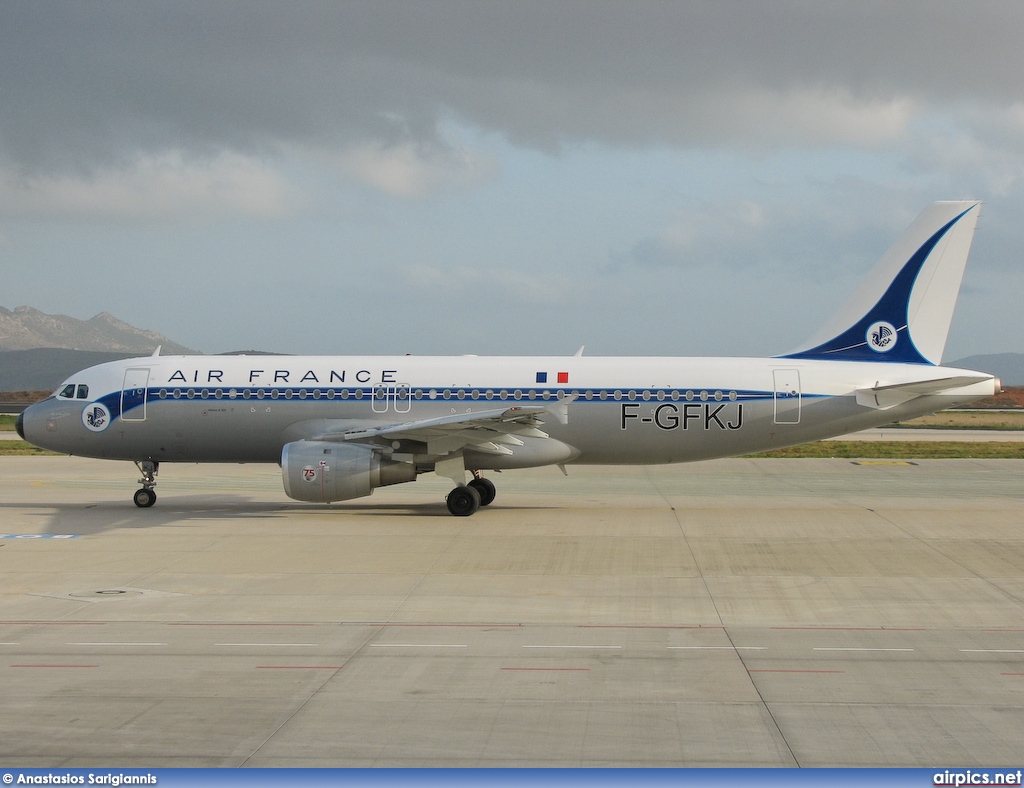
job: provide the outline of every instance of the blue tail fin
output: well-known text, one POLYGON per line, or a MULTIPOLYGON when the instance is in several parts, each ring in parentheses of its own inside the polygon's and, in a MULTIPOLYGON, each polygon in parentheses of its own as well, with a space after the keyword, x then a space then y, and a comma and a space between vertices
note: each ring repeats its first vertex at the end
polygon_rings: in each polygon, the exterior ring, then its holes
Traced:
POLYGON ((838 313, 813 337, 796 350, 781 357, 787 358, 934 364, 940 363, 980 208, 979 201, 937 202, 926 209, 881 259, 866 279, 838 313))

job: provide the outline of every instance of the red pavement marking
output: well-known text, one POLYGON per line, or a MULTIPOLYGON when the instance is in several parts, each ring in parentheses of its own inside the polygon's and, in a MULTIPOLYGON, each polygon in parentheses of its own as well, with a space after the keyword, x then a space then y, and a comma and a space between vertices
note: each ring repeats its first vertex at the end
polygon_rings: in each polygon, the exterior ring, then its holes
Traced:
POLYGON ((98 668, 98 665, 73 665, 69 664, 65 665, 61 664, 15 664, 8 666, 12 668, 91 668, 98 668))
POLYGON ((778 630, 785 631, 789 630, 802 631, 906 631, 926 631, 926 628, 894 627, 819 627, 807 626, 803 627, 797 626, 791 627, 771 627, 772 630, 778 630))
POLYGON ((316 625, 312 623, 262 623, 250 622, 240 623, 200 622, 168 622, 167 626, 200 626, 223 627, 309 627, 316 625))
POLYGON ((82 625, 106 625, 107 622, 81 621, 0 621, 0 626, 16 626, 31 625, 35 626, 44 625, 71 625, 75 626, 82 625))
POLYGON ((683 625, 578 625, 579 628, 616 629, 672 629, 695 630, 723 630, 727 628, 723 626, 683 625))
POLYGON ((481 628, 521 628, 523 624, 499 624, 477 623, 391 623, 384 622, 367 624, 368 626, 391 627, 458 627, 481 628))

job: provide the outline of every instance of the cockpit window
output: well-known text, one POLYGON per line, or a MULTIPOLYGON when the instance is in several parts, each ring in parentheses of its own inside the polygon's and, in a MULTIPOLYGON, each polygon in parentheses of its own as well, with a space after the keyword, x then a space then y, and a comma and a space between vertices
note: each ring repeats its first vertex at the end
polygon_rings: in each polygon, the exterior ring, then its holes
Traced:
POLYGON ((74 399, 88 399, 89 395, 89 387, 84 384, 69 384, 60 391, 58 396, 61 398, 74 399))

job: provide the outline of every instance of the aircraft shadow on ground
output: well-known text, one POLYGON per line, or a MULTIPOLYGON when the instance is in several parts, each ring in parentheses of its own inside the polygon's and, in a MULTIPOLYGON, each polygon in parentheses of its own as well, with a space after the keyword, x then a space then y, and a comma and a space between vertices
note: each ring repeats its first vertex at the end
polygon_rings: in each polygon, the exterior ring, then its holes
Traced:
MULTIPOLYGON (((0 529, 4 533, 37 533, 50 536, 65 535, 87 536, 114 530, 171 527, 198 527, 212 521, 269 520, 327 513, 343 518, 356 516, 376 518, 391 517, 476 522, 486 519, 487 510, 483 509, 471 518, 452 518, 443 500, 414 503, 381 502, 353 504, 296 504, 285 502, 257 502, 242 496, 213 498, 205 496, 165 498, 149 509, 141 509, 122 499, 74 503, 11 502, 0 503, 0 514, 6 509, 25 511, 29 519, 46 518, 44 526, 31 529, 9 525, 0 529)), ((544 510, 558 507, 538 506, 514 506, 516 510, 544 510)), ((504 509, 509 506, 494 507, 504 509)))

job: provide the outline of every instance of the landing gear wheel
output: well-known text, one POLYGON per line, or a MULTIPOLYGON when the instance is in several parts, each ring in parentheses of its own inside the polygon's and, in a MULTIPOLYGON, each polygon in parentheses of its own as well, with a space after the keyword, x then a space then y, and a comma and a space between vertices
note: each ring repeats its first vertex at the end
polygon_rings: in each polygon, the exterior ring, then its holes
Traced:
POLYGON ((488 506, 493 502, 496 496, 496 487, 488 478, 479 477, 471 480, 468 484, 469 487, 475 489, 479 494, 481 506, 488 506))
POLYGON ((481 504, 481 498, 480 494, 474 487, 466 486, 460 486, 452 490, 447 497, 447 506, 451 514, 455 516, 470 516, 478 510, 481 504))
POLYGON ((142 508, 147 508, 153 506, 156 500, 156 494, 153 488, 156 483, 156 477, 160 464, 152 460, 146 460, 144 461, 134 461, 143 476, 138 480, 142 487, 134 495, 133 499, 136 506, 142 508))
POLYGON ((136 506, 142 508, 147 508, 153 506, 156 500, 156 494, 152 489, 146 488, 142 488, 135 492, 133 499, 136 506))

